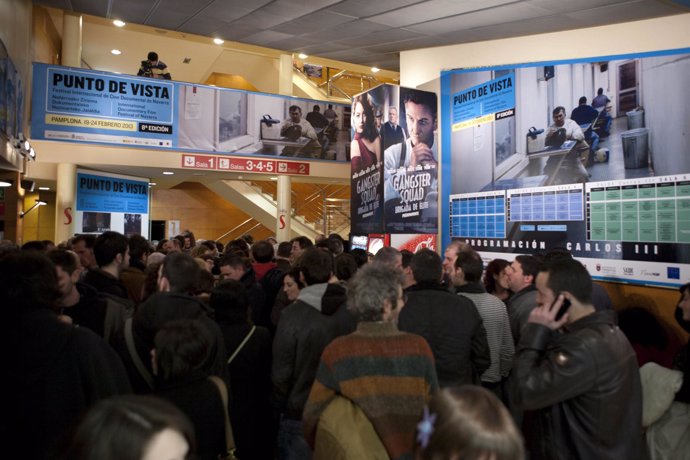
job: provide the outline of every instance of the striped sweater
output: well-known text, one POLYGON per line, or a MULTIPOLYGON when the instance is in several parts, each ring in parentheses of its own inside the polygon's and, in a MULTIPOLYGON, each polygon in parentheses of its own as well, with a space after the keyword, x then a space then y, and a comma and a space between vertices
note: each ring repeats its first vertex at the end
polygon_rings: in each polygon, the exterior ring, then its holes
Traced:
POLYGON ((430 395, 439 388, 431 349, 422 337, 412 334, 400 332, 393 323, 379 322, 360 322, 355 333, 335 339, 323 352, 316 378, 303 414, 305 436, 312 446, 320 415, 337 393, 358 405, 372 424, 392 459, 412 458, 415 440, 415 429, 430 395))
POLYGON ((496 383, 508 376, 512 367, 513 357, 515 352, 508 314, 504 303, 494 295, 486 293, 483 286, 478 283, 470 283, 457 288, 458 294, 470 299, 475 305, 483 321, 491 356, 491 365, 481 376, 481 381, 487 383, 496 383))

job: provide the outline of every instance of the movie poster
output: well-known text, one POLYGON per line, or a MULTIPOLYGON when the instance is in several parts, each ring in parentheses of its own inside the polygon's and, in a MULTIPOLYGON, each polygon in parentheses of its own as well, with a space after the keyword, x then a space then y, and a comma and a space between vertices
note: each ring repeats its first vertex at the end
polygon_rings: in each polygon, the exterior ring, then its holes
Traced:
POLYGON ((434 93, 388 85, 382 85, 354 97, 352 109, 353 137, 350 150, 352 161, 353 234, 368 233, 382 231, 388 234, 432 234, 438 232, 438 184, 437 97, 434 93), (363 184, 368 184, 372 192, 368 195, 375 209, 365 208, 360 201, 366 196, 361 194, 363 184))

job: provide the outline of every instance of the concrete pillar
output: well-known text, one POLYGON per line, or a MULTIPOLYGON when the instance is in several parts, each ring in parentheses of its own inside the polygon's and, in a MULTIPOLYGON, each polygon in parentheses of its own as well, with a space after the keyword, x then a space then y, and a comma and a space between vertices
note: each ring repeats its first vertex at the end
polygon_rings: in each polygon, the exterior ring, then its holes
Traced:
POLYGON ((284 54, 280 56, 279 67, 279 78, 278 93, 282 95, 293 96, 293 91, 292 89, 293 85, 292 81, 293 71, 293 64, 292 55, 288 54, 284 54))
POLYGON ((62 52, 62 58, 61 62, 63 66, 81 67, 82 41, 82 16, 65 12, 63 16, 63 29, 62 52))
POLYGON ((56 199, 55 206, 56 210, 55 229, 55 242, 57 243, 68 240, 76 231, 76 164, 59 163, 57 170, 57 176, 56 199))
POLYGON ((277 183, 277 208, 276 233, 276 239, 281 242, 290 240, 292 207, 291 204, 291 176, 285 175, 279 175, 277 183))

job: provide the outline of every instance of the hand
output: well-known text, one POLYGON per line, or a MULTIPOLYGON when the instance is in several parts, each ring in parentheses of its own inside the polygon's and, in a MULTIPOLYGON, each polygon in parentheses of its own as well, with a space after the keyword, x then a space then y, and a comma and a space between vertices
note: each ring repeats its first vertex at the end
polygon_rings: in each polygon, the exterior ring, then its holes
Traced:
POLYGON ((546 305, 538 306, 532 310, 527 321, 531 323, 541 324, 553 330, 558 329, 566 323, 568 319, 568 314, 567 312, 562 316, 560 320, 556 321, 555 318, 565 298, 563 294, 560 294, 552 305, 546 305))
POLYGON ((436 165, 437 163, 434 158, 433 151, 426 144, 421 142, 413 146, 410 164, 410 167, 414 168, 418 165, 436 165))

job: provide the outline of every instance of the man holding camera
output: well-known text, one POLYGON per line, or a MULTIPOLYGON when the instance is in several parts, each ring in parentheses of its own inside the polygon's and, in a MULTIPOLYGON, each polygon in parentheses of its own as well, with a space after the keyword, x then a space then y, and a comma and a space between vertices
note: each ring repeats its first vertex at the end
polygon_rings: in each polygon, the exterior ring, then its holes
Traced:
POLYGON ((137 74, 139 76, 143 76, 153 78, 171 80, 171 75, 168 70, 166 64, 158 59, 158 54, 152 51, 148 53, 147 60, 141 61, 141 66, 137 74))

